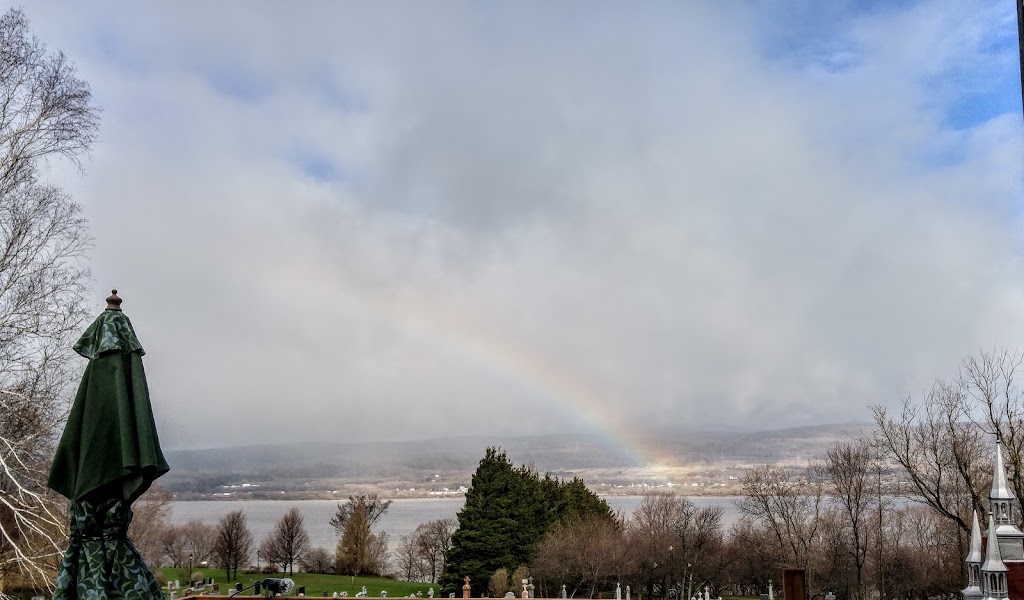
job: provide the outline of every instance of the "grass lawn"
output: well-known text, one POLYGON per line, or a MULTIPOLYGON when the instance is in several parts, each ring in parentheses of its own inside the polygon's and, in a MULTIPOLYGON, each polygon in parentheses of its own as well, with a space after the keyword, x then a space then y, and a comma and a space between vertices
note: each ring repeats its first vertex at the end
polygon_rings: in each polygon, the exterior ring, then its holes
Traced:
MULTIPOLYGON (((353 597, 366 585, 368 597, 379 597, 382 590, 387 591, 387 595, 392 598, 408 596, 420 591, 425 598, 430 587, 434 587, 435 597, 440 597, 440 587, 436 584, 404 581, 375 577, 354 577, 342 575, 296 573, 290 576, 282 573, 270 574, 243 573, 239 570, 239 579, 227 583, 224 570, 204 569, 203 573, 206 578, 212 577, 220 586, 221 593, 226 595, 236 582, 241 582, 245 588, 266 578, 279 578, 288 577, 295 582, 296 590, 292 593, 297 593, 298 587, 304 586, 306 595, 312 597, 332 596, 334 592, 347 592, 349 597, 353 597)), ((184 588, 187 577, 187 569, 164 568, 159 570, 168 581, 179 580, 184 588)), ((248 591, 244 594, 253 594, 248 591)))

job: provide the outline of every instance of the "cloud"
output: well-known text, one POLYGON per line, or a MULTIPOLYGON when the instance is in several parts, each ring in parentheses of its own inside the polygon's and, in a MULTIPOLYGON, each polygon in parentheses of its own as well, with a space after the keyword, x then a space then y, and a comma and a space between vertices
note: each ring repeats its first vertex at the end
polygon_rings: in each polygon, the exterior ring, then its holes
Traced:
POLYGON ((990 1, 961 4, 929 3, 865 10, 808 3, 794 16, 756 6, 740 19, 712 3, 629 8, 619 5, 412 5, 399 12, 373 4, 288 7, 243 4, 35 8, 30 15, 42 39, 72 55, 105 108, 102 138, 83 178, 55 166, 54 175, 85 205, 95 238, 96 307, 110 285, 119 286, 144 344, 163 437, 172 448, 288 439, 389 439, 490 432, 503 434, 593 429, 636 440, 654 427, 756 428, 867 418, 867 403, 892 403, 951 371, 960 357, 981 346, 1014 345, 1021 320, 1019 114, 996 109, 957 118, 963 99, 1007 91, 970 74, 972 64, 1011 64, 1016 45, 983 41, 1002 38, 1007 16, 990 1), (809 35, 827 20, 829 35, 809 35))

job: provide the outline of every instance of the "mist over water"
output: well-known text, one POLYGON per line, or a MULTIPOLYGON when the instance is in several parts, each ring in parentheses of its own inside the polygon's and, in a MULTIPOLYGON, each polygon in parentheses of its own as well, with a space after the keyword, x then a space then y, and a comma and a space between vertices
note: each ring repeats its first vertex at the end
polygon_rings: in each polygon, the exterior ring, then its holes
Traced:
MULTIPOLYGON (((230 511, 243 510, 257 545, 271 532, 279 519, 292 507, 297 507, 303 515, 305 525, 313 544, 333 552, 339 537, 329 523, 337 508, 337 502, 330 500, 283 501, 265 500, 247 500, 243 501, 178 501, 173 503, 172 523, 179 524, 195 519, 214 525, 230 511)), ((401 536, 412 533, 419 524, 436 519, 454 517, 464 504, 464 498, 395 499, 374 530, 388 533, 391 547, 395 547, 401 536)), ((724 507, 723 524, 726 528, 740 517, 734 503, 737 497, 699 497, 688 497, 698 508, 717 505, 724 507)), ((613 510, 629 516, 640 504, 642 496, 611 496, 605 498, 613 510)))

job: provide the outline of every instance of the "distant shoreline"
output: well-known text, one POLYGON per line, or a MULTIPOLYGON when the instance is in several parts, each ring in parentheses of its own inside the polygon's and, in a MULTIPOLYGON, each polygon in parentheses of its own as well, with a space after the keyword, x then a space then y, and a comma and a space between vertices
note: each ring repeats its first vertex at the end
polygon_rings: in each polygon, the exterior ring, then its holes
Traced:
MULTIPOLYGON (((229 494, 181 493, 174 494, 174 501, 184 502, 191 501, 216 501, 223 502, 246 501, 321 501, 345 500, 348 496, 366 492, 363 488, 350 492, 301 492, 297 493, 274 491, 233 493, 229 494)), ((719 487, 695 490, 686 486, 660 487, 643 487, 617 488, 613 490, 595 489, 591 488, 594 493, 601 497, 618 497, 641 496, 650 493, 666 493, 673 492, 682 497, 734 497, 742 494, 742 489, 738 486, 719 487)), ((375 492, 384 500, 413 499, 461 499, 465 497, 465 493, 453 492, 440 494, 436 493, 409 491, 380 490, 375 492)))

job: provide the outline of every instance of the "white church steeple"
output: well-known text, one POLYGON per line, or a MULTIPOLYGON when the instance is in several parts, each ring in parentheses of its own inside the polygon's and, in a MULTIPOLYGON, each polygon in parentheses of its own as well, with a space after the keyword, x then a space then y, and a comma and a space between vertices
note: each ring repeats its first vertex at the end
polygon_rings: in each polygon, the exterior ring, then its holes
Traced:
POLYGON ((1013 508, 1012 501, 1016 498, 1007 481, 1001 444, 997 439, 996 448, 996 456, 992 487, 990 494, 990 512, 994 515, 997 526, 1013 522, 1012 515, 1013 508))
POLYGON ((1016 526, 1015 511, 1016 497, 1008 483, 1001 444, 997 439, 995 463, 992 488, 990 494, 990 513, 993 517, 998 537, 998 543, 1003 560, 1024 560, 1024 533, 1016 526))
POLYGON ((1007 585, 1007 568, 1002 559, 1000 552, 1000 543, 994 543, 997 539, 996 527, 994 518, 991 514, 989 518, 988 537, 985 560, 981 567, 982 589, 984 591, 986 600, 996 600, 1007 598, 1008 594, 1007 585))
POLYGON ((981 587, 981 566, 984 559, 982 549, 982 541, 978 516, 976 509, 973 513, 973 521, 972 525, 970 547, 968 555, 966 559, 969 581, 967 587, 961 591, 965 600, 976 600, 984 597, 981 587))

